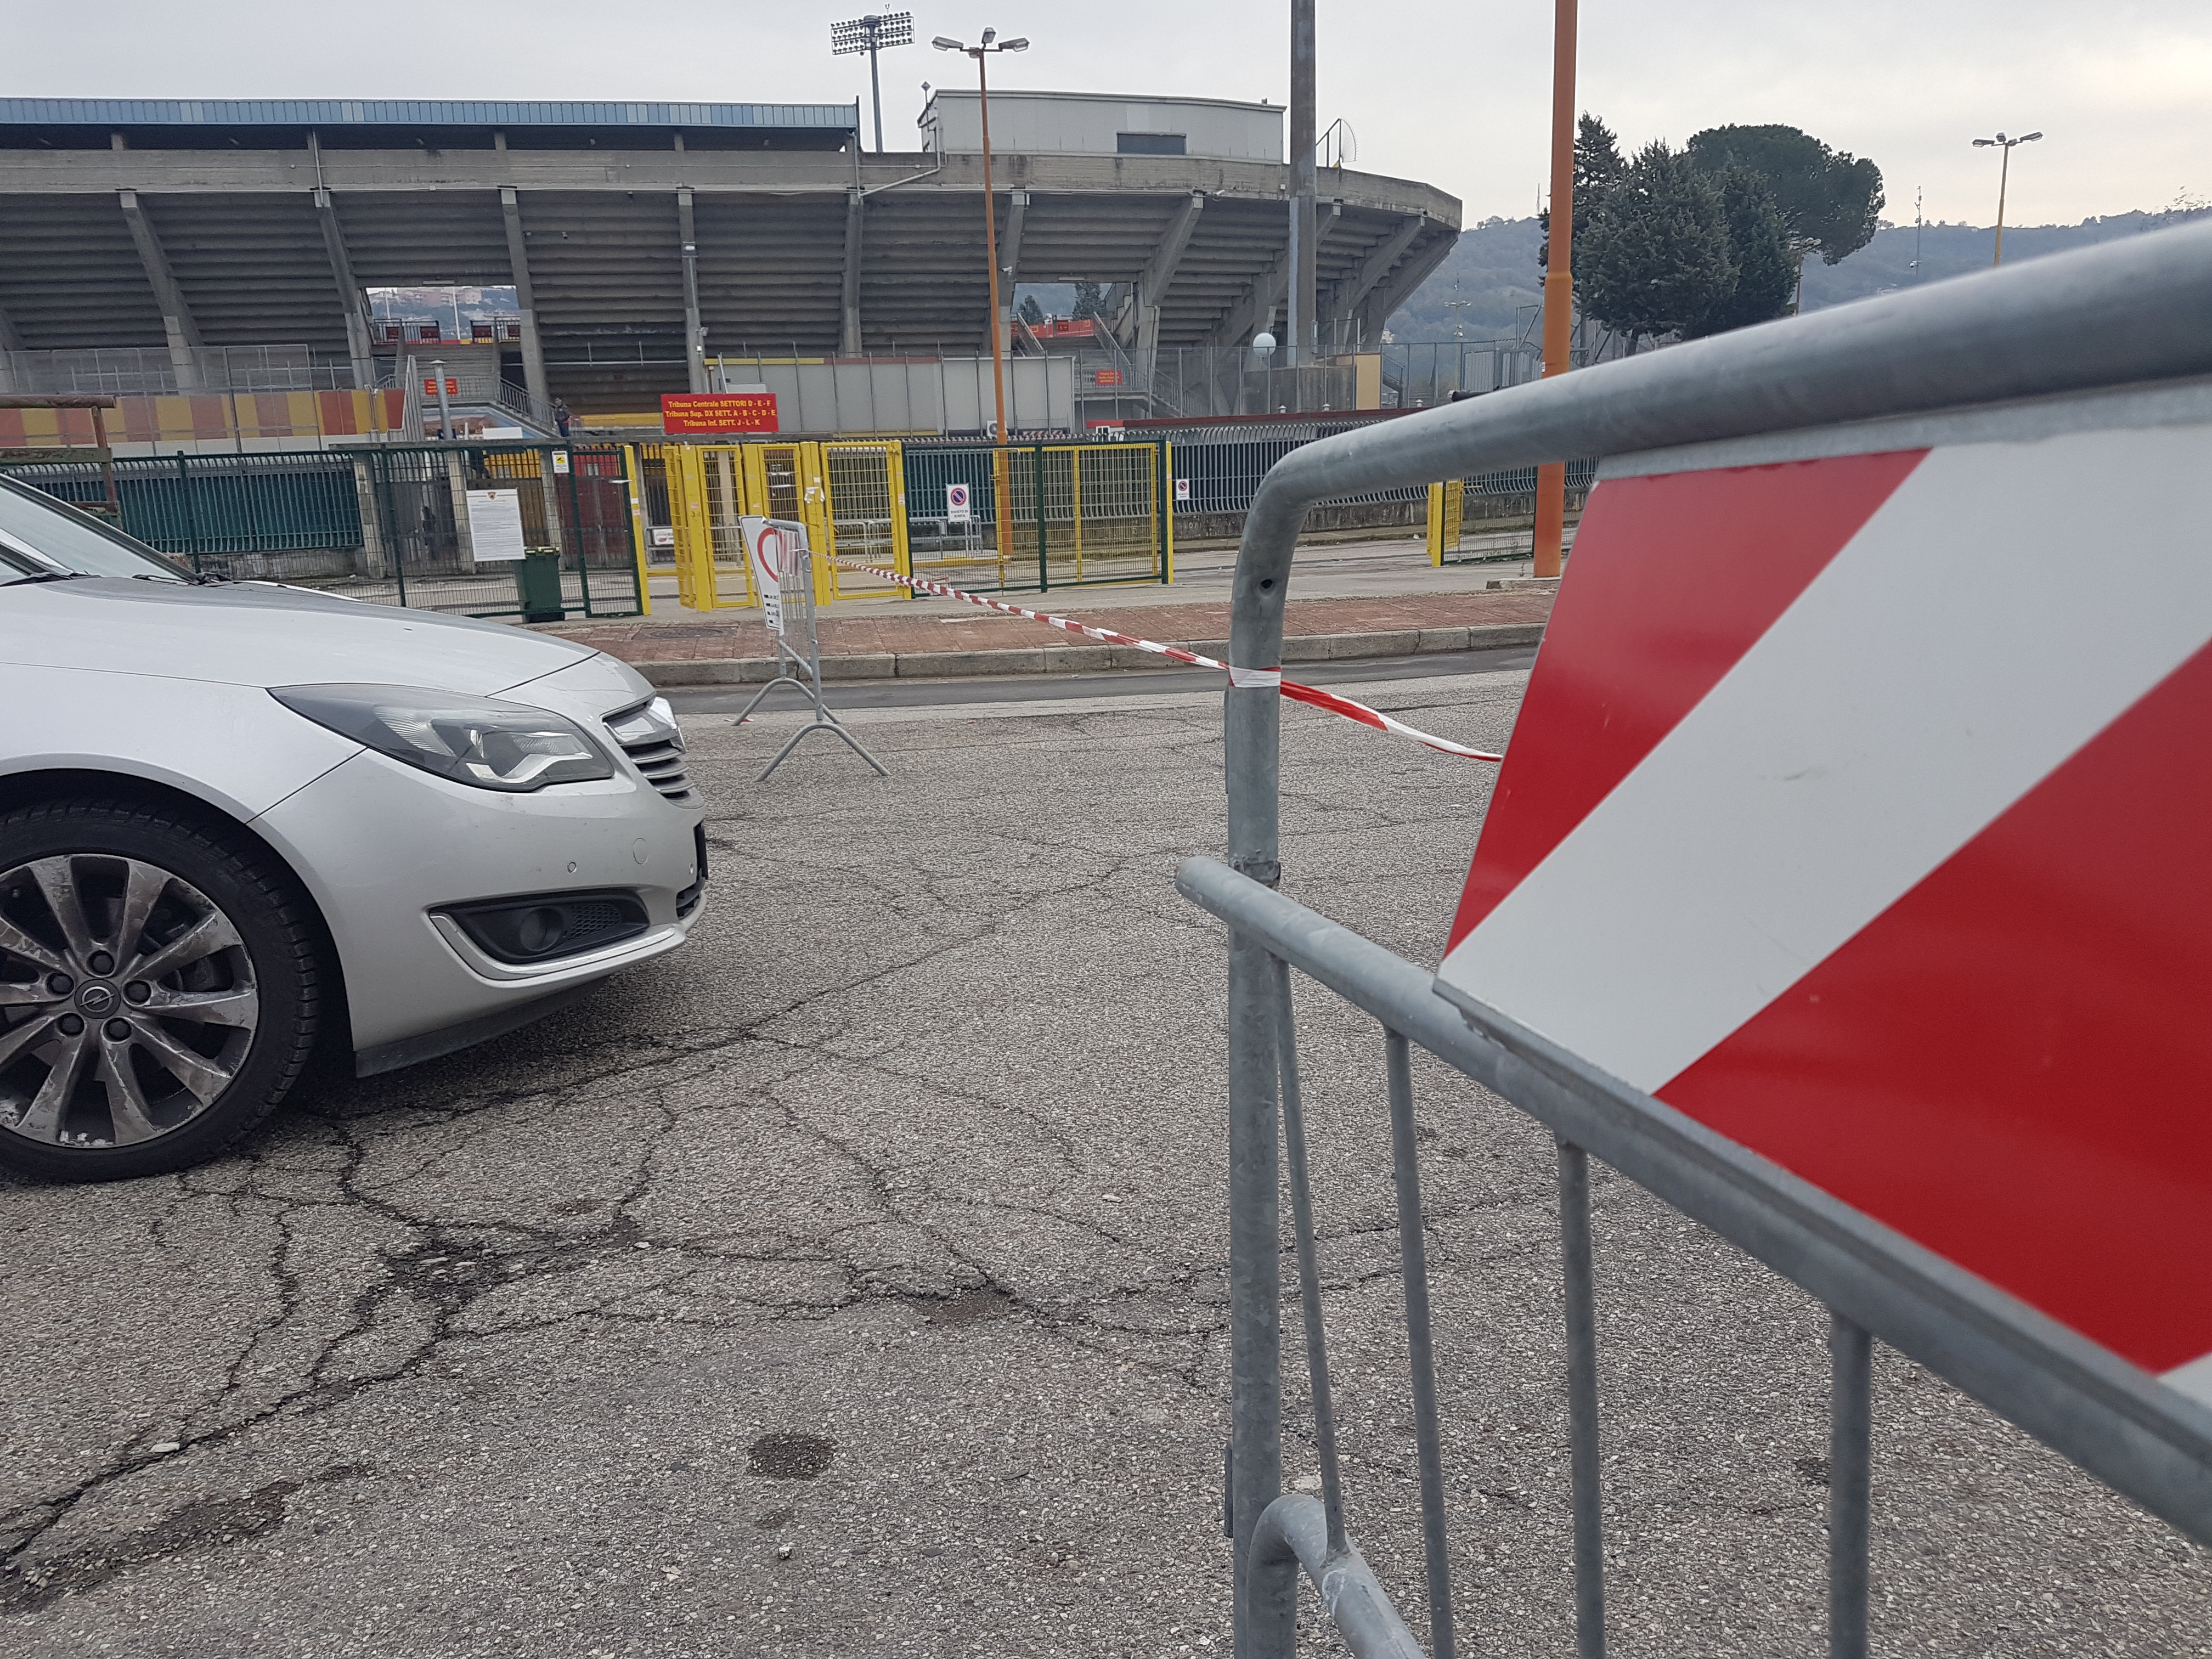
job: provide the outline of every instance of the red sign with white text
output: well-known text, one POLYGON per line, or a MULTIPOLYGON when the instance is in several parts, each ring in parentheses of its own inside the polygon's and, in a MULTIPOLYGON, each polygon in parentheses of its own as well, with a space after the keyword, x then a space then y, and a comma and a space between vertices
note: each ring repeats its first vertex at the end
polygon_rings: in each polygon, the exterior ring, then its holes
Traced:
POLYGON ((780 429, 776 395, 771 392, 663 394, 660 400, 664 429, 670 434, 775 433, 780 429))

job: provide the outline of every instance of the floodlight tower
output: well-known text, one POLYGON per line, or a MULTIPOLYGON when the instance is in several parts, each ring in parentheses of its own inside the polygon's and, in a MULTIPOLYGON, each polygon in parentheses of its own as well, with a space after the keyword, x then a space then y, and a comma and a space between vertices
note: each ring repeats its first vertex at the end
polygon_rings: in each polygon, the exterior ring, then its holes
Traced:
POLYGON ((864 51, 869 55, 877 154, 884 151, 878 59, 878 50, 911 45, 914 40, 911 12, 884 15, 872 15, 831 25, 833 55, 856 55, 864 51))

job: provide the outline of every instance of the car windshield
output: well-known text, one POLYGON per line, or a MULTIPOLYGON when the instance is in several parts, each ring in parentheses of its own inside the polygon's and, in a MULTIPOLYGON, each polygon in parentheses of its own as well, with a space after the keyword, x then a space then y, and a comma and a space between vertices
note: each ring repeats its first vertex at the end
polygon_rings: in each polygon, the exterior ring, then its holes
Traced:
POLYGON ((0 476, 0 583, 65 574, 189 581, 194 578, 149 546, 41 492, 0 476))

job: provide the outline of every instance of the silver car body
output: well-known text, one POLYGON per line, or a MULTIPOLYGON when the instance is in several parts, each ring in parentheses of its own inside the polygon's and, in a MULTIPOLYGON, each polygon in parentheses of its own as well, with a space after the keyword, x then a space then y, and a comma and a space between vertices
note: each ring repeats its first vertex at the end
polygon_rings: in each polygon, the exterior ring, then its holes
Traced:
POLYGON ((629 665, 568 641, 506 626, 382 607, 274 586, 79 579, 0 589, 0 785, 23 774, 65 773, 129 778, 192 797, 247 828, 287 863, 319 908, 343 970, 357 1070, 378 1072, 464 1046, 534 1018, 553 999, 676 947, 699 913, 703 809, 687 778, 661 764, 649 780, 605 726, 606 717, 650 700, 653 688, 629 665), (505 794, 453 782, 373 750, 294 713, 269 695, 270 686, 365 682, 496 697, 562 714, 594 737, 617 762, 613 777, 505 794), (635 892, 647 908, 648 931, 599 951, 527 966, 501 964, 478 950, 439 908, 491 898, 618 888, 635 892))

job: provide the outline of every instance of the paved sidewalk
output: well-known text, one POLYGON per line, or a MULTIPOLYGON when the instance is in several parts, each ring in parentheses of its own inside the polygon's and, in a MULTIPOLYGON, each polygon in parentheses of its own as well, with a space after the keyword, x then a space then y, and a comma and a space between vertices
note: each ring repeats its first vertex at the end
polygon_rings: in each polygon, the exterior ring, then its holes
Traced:
MULTIPOLYGON (((1515 565, 1431 567, 1417 548, 1372 544, 1301 557, 1295 586, 1314 597, 1292 600, 1285 613, 1285 662, 1398 656, 1537 642, 1554 595, 1534 586, 1515 565)), ((892 598, 837 602, 817 616, 825 678, 845 679, 1079 672, 1158 664, 1158 658, 1133 649, 1093 644, 1032 622, 943 599, 892 598)), ((656 593, 654 616, 629 621, 560 624, 552 630, 633 663, 661 685, 736 684, 768 679, 774 672, 767 635, 758 610, 690 613, 656 593)), ((1231 554, 1185 563, 1173 586, 1097 586, 992 596, 1128 635, 1220 655, 1229 630, 1231 554)))

